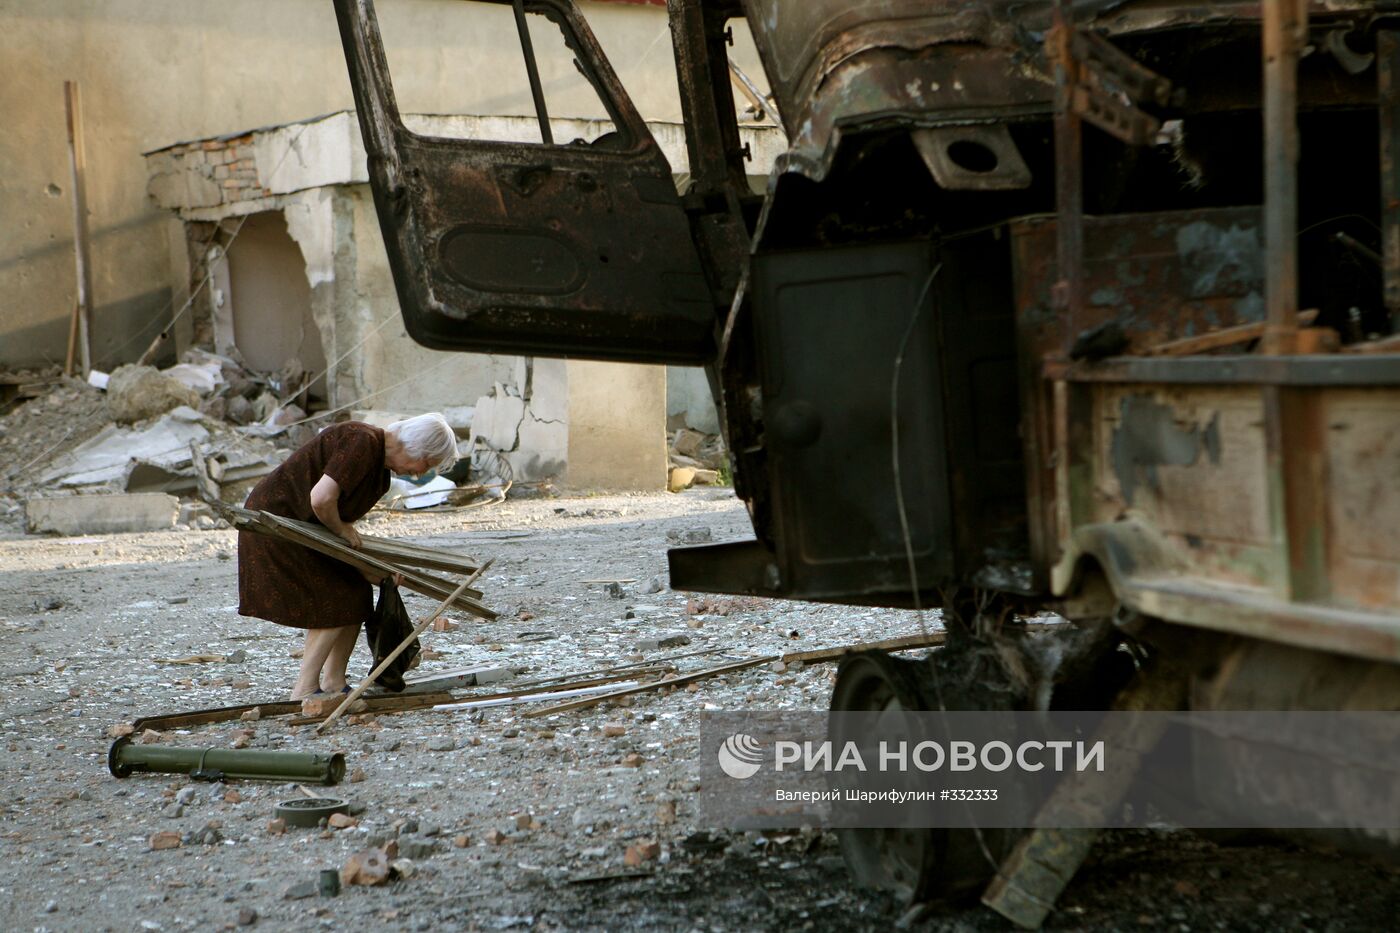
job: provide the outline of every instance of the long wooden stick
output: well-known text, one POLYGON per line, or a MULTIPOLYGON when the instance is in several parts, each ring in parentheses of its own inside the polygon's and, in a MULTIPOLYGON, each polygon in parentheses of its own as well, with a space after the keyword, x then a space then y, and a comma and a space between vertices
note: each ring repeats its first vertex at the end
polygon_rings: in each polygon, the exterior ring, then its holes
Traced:
POLYGON ((639 693, 657 690, 671 686, 682 686, 695 681, 780 660, 780 655, 767 655, 729 663, 724 665, 654 682, 555 705, 543 709, 524 712, 523 717, 532 718, 593 706, 608 700, 639 693))
POLYGON ((450 606, 464 590, 491 566, 495 559, 491 557, 472 576, 463 581, 451 595, 445 600, 428 616, 415 627, 414 631, 401 642, 342 702, 330 716, 317 727, 317 732, 322 732, 333 722, 366 690, 373 684, 380 674, 450 606))
MULTIPOLYGON (((931 633, 809 651, 755 657, 683 675, 677 678, 661 680, 524 713, 525 717, 530 718, 592 706, 614 698, 660 689, 664 687, 682 685, 721 674, 745 669, 765 663, 774 662, 813 664, 837 660, 849 654, 867 650, 905 650, 943 645, 946 635, 942 631, 931 633)), ((1028 630, 1037 631, 1050 627, 1034 623, 1028 630)))
POLYGON ((83 141, 80 98, 77 81, 64 81, 65 108, 72 188, 77 296, 75 311, 78 350, 82 376, 85 380, 91 369, 91 310, 93 301, 90 247, 87 217, 85 171, 85 153, 83 141))

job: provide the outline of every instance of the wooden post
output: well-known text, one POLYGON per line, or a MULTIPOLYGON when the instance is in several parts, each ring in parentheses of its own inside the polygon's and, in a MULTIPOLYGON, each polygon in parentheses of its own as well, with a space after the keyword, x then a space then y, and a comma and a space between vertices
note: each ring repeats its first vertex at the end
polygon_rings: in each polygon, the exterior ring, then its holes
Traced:
POLYGON ((1299 142, 1296 110, 1298 61, 1307 37, 1308 10, 1306 0, 1267 0, 1263 5, 1264 99, 1264 172, 1265 176, 1264 235, 1266 256, 1265 275, 1267 323, 1261 349, 1268 354, 1294 353, 1296 340, 1298 302, 1297 227, 1297 165, 1299 142))
POLYGON ((92 284, 85 186, 85 158, 81 128, 81 111, 78 84, 74 81, 64 81, 65 103, 74 219, 75 253, 77 284, 77 302, 75 308, 77 339, 83 378, 87 377, 91 369, 91 339, 90 334, 92 299, 92 284))

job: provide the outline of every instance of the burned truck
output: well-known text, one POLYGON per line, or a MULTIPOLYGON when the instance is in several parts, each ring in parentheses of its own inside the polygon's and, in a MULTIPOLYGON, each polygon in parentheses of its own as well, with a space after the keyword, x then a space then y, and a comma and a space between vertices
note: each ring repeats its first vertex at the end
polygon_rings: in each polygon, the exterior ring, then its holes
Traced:
MULTIPOLYGON (((985 701, 1044 708, 1400 709, 1400 158, 1400 8, 1384 3, 948 0, 668 0, 689 164, 684 191, 572 0, 510 0, 538 112, 539 141, 446 140, 410 131, 399 116, 372 0, 335 0, 380 218, 408 333, 427 347, 704 366, 720 411, 736 489, 752 516, 753 540, 671 551, 675 589, 942 611, 951 642, 928 663, 868 654, 842 664, 834 709, 931 708, 931 678, 967 709, 985 701), (761 196, 749 188, 726 52, 732 20, 747 20, 788 142, 761 196), (531 23, 559 32, 609 114, 609 131, 589 140, 553 140, 531 44, 531 23), (1023 641, 1021 621, 1048 612, 1073 622, 1068 648, 1035 686, 993 660, 1023 641)), ((922 898, 986 880, 995 864, 951 833, 847 833, 845 855, 860 878, 922 898)))

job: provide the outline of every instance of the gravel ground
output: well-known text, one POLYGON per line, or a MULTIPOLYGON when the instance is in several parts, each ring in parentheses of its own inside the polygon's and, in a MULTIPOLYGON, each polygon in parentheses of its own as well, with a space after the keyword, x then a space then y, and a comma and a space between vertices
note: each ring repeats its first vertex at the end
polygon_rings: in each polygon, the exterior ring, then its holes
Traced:
MULTIPOLYGON (((356 779, 334 790, 363 809, 354 828, 268 833, 273 806, 297 792, 280 784, 207 785, 155 774, 116 780, 105 769, 109 728, 140 716, 283 699, 295 675, 300 634, 236 615, 236 534, 217 530, 55 539, 25 537, 11 521, 0 536, 0 930, 285 929, 884 930, 900 919, 899 906, 882 895, 851 888, 830 834, 715 834, 717 845, 697 848, 693 834, 707 830, 692 807, 698 771, 696 714, 705 708, 826 708, 834 665, 782 672, 759 666, 665 695, 643 694, 630 705, 526 720, 522 705, 477 711, 417 711, 341 725, 325 737, 276 719, 209 726, 169 736, 174 745, 228 746, 243 729, 252 747, 343 752, 356 779), (396 836, 414 874, 378 887, 349 886, 336 898, 294 896, 367 845, 396 836), (660 852, 637 867, 624 864, 626 848, 656 842, 660 852), (152 850, 150 837, 171 830, 186 839, 179 848, 152 850), (160 662, 199 653, 232 659, 188 666, 160 662)), ((425 672, 490 662, 525 668, 516 681, 594 669, 634 659, 715 648, 719 653, 677 661, 687 671, 729 659, 913 634, 938 624, 934 614, 726 598, 692 599, 663 588, 668 532, 727 540, 748 536, 747 516, 728 490, 700 489, 676 496, 605 496, 517 501, 486 509, 415 515, 373 513, 362 530, 497 558, 481 585, 500 618, 490 624, 452 613, 455 629, 427 634, 425 672), (691 639, 684 647, 638 651, 638 643, 674 633, 691 639)), ((1050 928, 1096 930, 1393 930, 1400 911, 1400 874, 1354 856, 1274 844, 1222 847, 1189 833, 1107 833, 1061 901, 1050 928)), ((977 906, 938 908, 915 925, 930 930, 1001 930, 1006 924, 977 906)), ((352 678, 368 669, 363 644, 351 664, 352 678)), ((410 614, 423 616, 433 603, 409 596, 410 614)))

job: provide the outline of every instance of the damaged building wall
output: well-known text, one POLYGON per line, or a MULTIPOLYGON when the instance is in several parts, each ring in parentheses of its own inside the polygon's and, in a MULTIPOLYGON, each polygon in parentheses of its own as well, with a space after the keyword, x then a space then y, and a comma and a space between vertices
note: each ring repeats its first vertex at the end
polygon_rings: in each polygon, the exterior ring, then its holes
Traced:
MULTIPOLYGON (((147 154, 151 197, 186 220, 187 240, 173 245, 171 267, 192 267, 196 280, 209 275, 211 285, 194 298, 191 337, 212 329, 214 346, 226 352, 235 347, 257 369, 276 369, 294 355, 313 376, 324 368, 325 403, 377 419, 441 409, 464 435, 476 409, 482 444, 504 455, 519 482, 552 478, 584 487, 594 465, 580 464, 574 454, 600 458, 601 483, 611 488, 659 488, 665 483, 664 438, 667 414, 680 410, 682 423, 709 433, 717 431, 708 385, 701 371, 677 369, 679 387, 668 410, 665 370, 635 378, 618 378, 610 368, 595 371, 604 379, 596 406, 563 362, 504 356, 431 351, 412 342, 406 334, 366 173, 365 156, 354 114, 342 112, 292 124, 168 146, 147 154), (302 279, 286 290, 309 298, 309 308, 283 309, 276 328, 259 325, 262 309, 254 306, 240 324, 239 252, 247 246, 256 255, 268 224, 279 234, 278 278, 285 281, 295 264, 302 279), (606 430, 607 439, 594 444, 570 437, 569 426, 576 408, 587 431, 606 430), (258 340, 274 330, 287 332, 270 343, 270 354, 258 351, 258 340), (657 399, 620 399, 618 392, 658 392, 657 399), (310 337, 318 338, 324 361, 313 366, 310 337), (211 235, 228 250, 209 247, 211 235)), ((433 135, 468 135, 474 138, 515 138, 536 123, 527 117, 433 116, 406 114, 405 121, 433 135)), ((683 130, 678 124, 653 122, 648 125, 682 182, 688 167, 683 130)), ((744 126, 740 134, 758 166, 767 166, 783 147, 782 133, 775 128, 744 126)), ((588 133, 581 120, 554 119, 558 139, 588 133)))
POLYGON ((351 353, 337 368, 337 404, 348 404, 351 400, 367 399, 363 407, 408 412, 472 405, 478 397, 487 395, 497 383, 513 384, 516 377, 516 357, 432 351, 411 341, 405 331, 369 186, 364 184, 338 187, 336 197, 345 217, 347 235, 340 248, 353 254, 353 277, 335 311, 335 328, 343 347, 338 356, 358 345, 359 351, 351 353))
MULTIPOLYGON (((186 270, 171 262, 172 220, 149 202, 144 152, 173 140, 209 137, 232 129, 282 123, 353 106, 332 4, 318 0, 235 0, 154 5, 136 0, 16 0, 0 9, 0 60, 7 66, 0 87, 0 111, 6 115, 6 132, 0 135, 4 223, 0 232, 0 367, 25 367, 63 360, 75 292, 71 203, 62 81, 77 80, 82 94, 94 291, 92 341, 94 366, 105 371, 135 359, 167 321, 172 298, 182 301, 186 270)), ((521 68, 518 45, 459 28, 465 4, 452 0, 396 0, 382 4, 394 22, 391 49, 398 82, 414 96, 414 108, 447 113, 532 113, 527 86, 503 92, 498 76, 521 68)), ((664 8, 647 4, 582 2, 580 6, 644 117, 677 120, 680 114, 664 8)), ((735 21, 736 59, 752 74, 762 74, 742 21, 735 21)))
POLYGON ((568 364, 569 386, 568 470, 563 481, 576 488, 619 489, 659 488, 665 483, 667 468, 665 430, 665 367, 571 360, 568 364))

